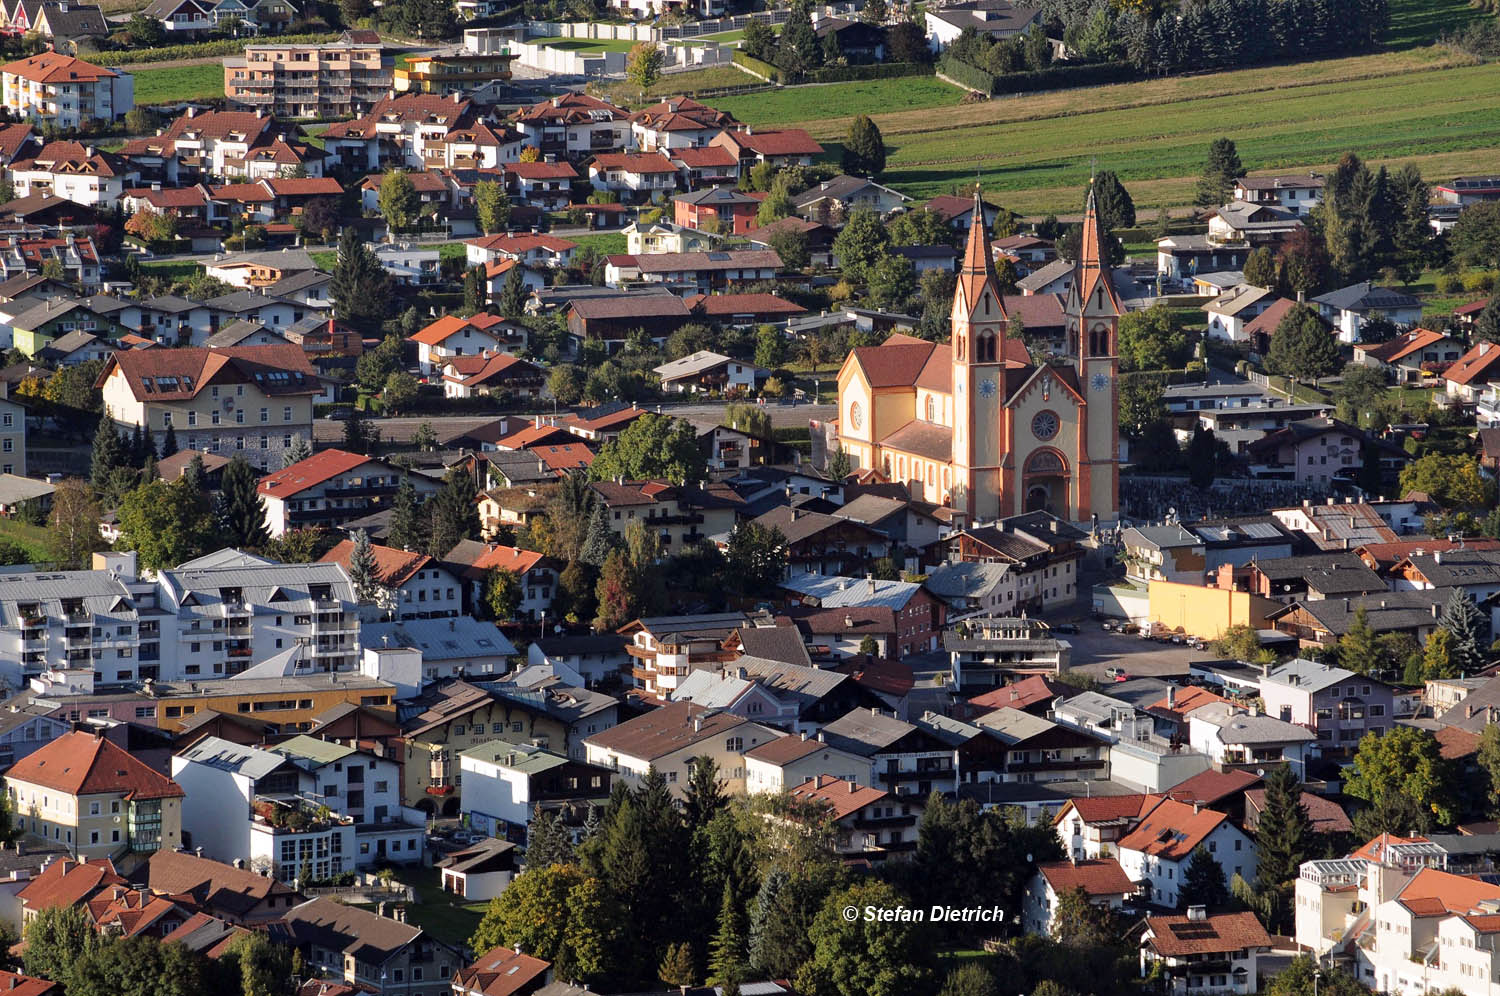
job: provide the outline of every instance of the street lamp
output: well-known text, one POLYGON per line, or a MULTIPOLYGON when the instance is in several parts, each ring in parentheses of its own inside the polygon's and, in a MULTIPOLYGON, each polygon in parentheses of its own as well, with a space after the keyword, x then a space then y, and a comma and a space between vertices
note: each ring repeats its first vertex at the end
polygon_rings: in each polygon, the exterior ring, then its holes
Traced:
POLYGON ((1313 996, 1318 996, 1318 992, 1319 982, 1321 978, 1321 972, 1320 968, 1315 968, 1313 975, 1314 987, 1313 996))

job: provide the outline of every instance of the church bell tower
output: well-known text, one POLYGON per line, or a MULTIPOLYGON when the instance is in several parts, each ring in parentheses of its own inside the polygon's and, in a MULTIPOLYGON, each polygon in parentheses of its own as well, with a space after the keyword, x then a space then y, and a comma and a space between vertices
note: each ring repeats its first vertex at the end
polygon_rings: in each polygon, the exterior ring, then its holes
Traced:
POLYGON ((1076 359, 1080 388, 1086 399, 1086 429, 1084 436, 1086 452, 1080 454, 1078 490, 1081 513, 1087 511, 1104 523, 1118 520, 1119 422, 1117 333, 1122 308, 1111 278, 1111 269, 1106 258, 1104 236, 1097 214, 1093 189, 1089 189, 1079 253, 1065 309, 1069 332, 1069 348, 1076 359))
POLYGON ((1001 466, 1004 460, 1004 381, 1002 361, 1008 322, 997 281, 983 203, 976 184, 970 230, 962 264, 958 272, 951 316, 952 331, 954 423, 952 449, 953 486, 950 501, 954 508, 967 513, 972 521, 988 520, 1000 515, 1001 466))

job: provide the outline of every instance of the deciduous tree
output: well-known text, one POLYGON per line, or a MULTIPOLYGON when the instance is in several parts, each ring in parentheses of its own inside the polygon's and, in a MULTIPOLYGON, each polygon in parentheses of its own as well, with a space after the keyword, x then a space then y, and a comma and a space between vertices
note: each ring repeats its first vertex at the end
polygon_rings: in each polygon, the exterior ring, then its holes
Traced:
POLYGON ((1211 143, 1202 174, 1198 183, 1195 204, 1201 208, 1216 208, 1229 202, 1232 197, 1235 180, 1244 174, 1244 169, 1233 140, 1221 137, 1211 143))
POLYGON ((392 239, 397 232, 408 229, 416 220, 420 206, 420 198, 410 177, 403 169, 389 169, 382 177, 377 194, 377 202, 379 210, 386 223, 392 239))
POLYGON ((1367 734, 1360 742, 1352 767, 1346 769, 1346 790, 1350 795, 1378 805, 1395 796, 1404 796, 1430 815, 1440 825, 1451 826, 1457 814, 1453 790, 1452 764, 1441 757, 1439 744, 1430 732, 1396 724, 1382 736, 1367 734))
POLYGON ((880 129, 868 115, 860 114, 853 119, 846 135, 842 152, 841 165, 846 174, 870 178, 877 177, 884 171, 886 163, 886 149, 880 129))

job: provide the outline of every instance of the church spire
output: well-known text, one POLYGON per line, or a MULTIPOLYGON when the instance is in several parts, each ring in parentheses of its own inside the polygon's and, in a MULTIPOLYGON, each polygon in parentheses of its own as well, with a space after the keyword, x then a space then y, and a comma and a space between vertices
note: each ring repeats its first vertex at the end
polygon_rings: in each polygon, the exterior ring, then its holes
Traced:
POLYGON ((1107 268, 1107 263, 1103 257, 1102 246, 1103 235, 1098 220, 1093 182, 1091 178, 1087 199, 1086 209, 1082 225, 1079 259, 1079 266, 1085 270, 1102 270, 1107 268))
POLYGON ((1112 284, 1111 270, 1104 247, 1105 234, 1098 215, 1092 180, 1088 193, 1073 284, 1069 295, 1070 313, 1090 305, 1090 298, 1097 298, 1091 306, 1097 309, 1108 309, 1108 313, 1118 315, 1122 312, 1112 284))
MULTIPOLYGON (((971 310, 976 306, 986 284, 995 289, 996 280, 989 232, 985 223, 985 213, 979 187, 976 183, 970 230, 964 256, 958 275, 958 284, 963 304, 971 310)), ((956 297, 955 304, 961 299, 956 297)))

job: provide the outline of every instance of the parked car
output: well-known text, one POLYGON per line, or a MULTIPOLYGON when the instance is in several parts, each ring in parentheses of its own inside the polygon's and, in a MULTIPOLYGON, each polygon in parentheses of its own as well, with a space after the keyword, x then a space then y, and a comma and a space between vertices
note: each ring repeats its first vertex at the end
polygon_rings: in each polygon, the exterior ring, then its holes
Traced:
POLYGON ((1110 667, 1105 670, 1106 676, 1117 681, 1125 679, 1126 673, 1121 667, 1110 667))

